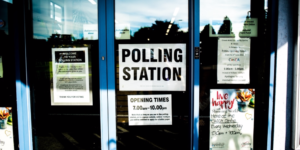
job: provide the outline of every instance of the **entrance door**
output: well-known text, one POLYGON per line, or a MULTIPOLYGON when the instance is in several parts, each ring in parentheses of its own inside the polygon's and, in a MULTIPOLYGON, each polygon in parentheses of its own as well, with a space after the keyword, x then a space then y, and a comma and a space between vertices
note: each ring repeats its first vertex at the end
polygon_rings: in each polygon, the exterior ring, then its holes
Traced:
POLYGON ((190 149, 191 133, 191 106, 190 71, 191 67, 189 63, 191 51, 189 33, 188 0, 154 0, 150 1, 140 0, 127 1, 115 0, 115 9, 114 13, 115 19, 115 32, 114 49, 108 49, 114 52, 115 65, 113 66, 115 70, 115 84, 116 88, 115 101, 116 101, 115 108, 116 125, 115 129, 117 138, 116 142, 117 148, 121 150, 160 149, 190 149))
POLYGON ((249 149, 265 147, 267 133, 269 78, 268 74, 269 50, 267 29, 267 9, 263 1, 234 1, 224 0, 212 2, 204 0, 199 1, 195 0, 153 0, 149 1, 141 0, 124 1, 120 0, 72 0, 54 0, 48 1, 32 0, 32 12, 31 33, 28 45, 28 62, 31 86, 31 101, 34 149, 122 149, 120 150, 151 149, 196 149, 199 142, 199 149, 249 149))
POLYGON ((269 107, 269 92, 272 92, 269 73, 270 52, 268 16, 268 1, 242 0, 244 1, 226 0, 214 1, 206 0, 194 1, 190 3, 186 1, 120 1, 116 0, 114 5, 115 25, 115 32, 114 49, 108 50, 114 52, 115 86, 115 105, 109 109, 114 109, 116 124, 116 141, 118 149, 187 149, 196 148, 199 143, 199 149, 264 149, 267 145, 270 132, 268 111, 269 107), (194 21, 192 25, 197 25, 197 19, 200 24, 189 29, 189 17, 194 21), (198 48, 193 49, 200 43, 201 55, 199 61, 197 56, 198 48), (195 8, 189 15, 189 5, 195 8), (188 60, 194 60, 194 64, 190 64, 188 60), (200 13, 200 17, 196 19, 198 13, 200 13), (197 88, 200 80, 200 89, 197 88))
POLYGON ((100 112, 99 74, 98 13, 97 1, 89 0, 51 0, 47 1, 41 0, 31 0, 32 8, 32 14, 27 16, 32 16, 31 24, 26 27, 33 29, 28 32, 30 39, 28 39, 28 68, 30 75, 31 89, 31 94, 33 149, 39 150, 88 149, 101 149, 100 112))
POLYGON ((266 149, 268 142, 272 139, 268 139, 267 135, 271 135, 271 123, 272 117, 268 117, 268 110, 272 103, 272 87, 269 71, 270 69, 270 48, 270 30, 268 10, 268 1, 244 0, 200 0, 200 44, 201 48, 200 65, 200 119, 199 123, 200 127, 199 150, 218 150, 222 149, 239 150, 266 149))

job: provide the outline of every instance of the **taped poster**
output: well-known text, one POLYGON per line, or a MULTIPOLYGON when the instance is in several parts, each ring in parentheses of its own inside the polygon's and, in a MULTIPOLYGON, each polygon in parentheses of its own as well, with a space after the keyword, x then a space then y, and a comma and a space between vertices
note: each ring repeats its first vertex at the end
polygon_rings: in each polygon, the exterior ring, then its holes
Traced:
POLYGON ((186 44, 119 44, 119 79, 120 91, 186 91, 186 44))
POLYGON ((253 150, 253 142, 254 120, 255 94, 255 89, 214 89, 210 91, 210 150, 253 150))
POLYGON ((130 38, 130 24, 124 24, 116 23, 115 26, 115 39, 120 40, 130 40, 131 36, 130 38))
POLYGON ((92 105, 91 82, 91 77, 88 75, 90 74, 88 62, 88 50, 87 46, 82 48, 52 48, 52 72, 51 93, 51 105, 92 105))
POLYGON ((250 71, 250 38, 243 38, 239 39, 231 38, 219 38, 218 43, 218 53, 217 74, 217 84, 249 84, 250 82, 250 75, 249 77, 250 71))
POLYGON ((129 124, 130 126, 141 125, 172 125, 172 98, 170 94, 168 95, 128 95, 128 116, 129 124))
POLYGON ((0 107, 0 150, 13 150, 14 148, 14 139, 13 126, 12 111, 12 107, 0 107))

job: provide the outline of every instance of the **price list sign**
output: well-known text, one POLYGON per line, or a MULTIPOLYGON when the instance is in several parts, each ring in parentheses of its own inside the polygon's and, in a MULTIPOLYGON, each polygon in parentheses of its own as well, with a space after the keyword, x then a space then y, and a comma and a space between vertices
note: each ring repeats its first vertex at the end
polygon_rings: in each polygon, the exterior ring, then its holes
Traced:
POLYGON ((128 116, 129 124, 130 126, 141 125, 172 125, 172 97, 169 93, 168 95, 128 95, 128 116))
POLYGON ((231 38, 219 38, 218 43, 218 54, 217 75, 217 83, 220 84, 249 84, 250 82, 249 76, 250 64, 250 38, 243 38, 239 39, 231 38))

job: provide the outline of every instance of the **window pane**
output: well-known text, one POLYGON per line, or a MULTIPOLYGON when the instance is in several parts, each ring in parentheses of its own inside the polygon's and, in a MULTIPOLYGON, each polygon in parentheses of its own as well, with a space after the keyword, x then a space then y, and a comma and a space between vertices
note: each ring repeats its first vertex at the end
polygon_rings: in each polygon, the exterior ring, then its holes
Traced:
POLYGON ((43 2, 39 0, 32 0, 33 12, 33 35, 34 39, 47 39, 53 34, 68 34, 72 36, 72 40, 76 40, 80 39, 87 40, 98 40, 98 29, 97 8, 97 4, 96 6, 97 1, 91 0, 65 0, 61 1, 53 0, 49 3, 43 2))
POLYGON ((115 0, 115 36, 116 86, 117 138, 117 148, 130 150, 139 149, 190 149, 190 127, 189 92, 188 71, 189 66, 187 62, 189 53, 188 22, 188 0, 135 0, 131 1, 115 0), (140 101, 135 103, 133 99, 146 99, 140 101), (157 103, 154 102, 157 97, 157 103))

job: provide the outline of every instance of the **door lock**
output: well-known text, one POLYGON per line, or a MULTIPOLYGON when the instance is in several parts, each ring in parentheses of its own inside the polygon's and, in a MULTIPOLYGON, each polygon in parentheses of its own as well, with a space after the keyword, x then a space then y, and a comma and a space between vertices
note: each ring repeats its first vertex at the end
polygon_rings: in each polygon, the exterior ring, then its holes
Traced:
POLYGON ((194 52, 195 54, 194 55, 195 59, 199 59, 200 55, 200 47, 195 47, 195 51, 194 52))

